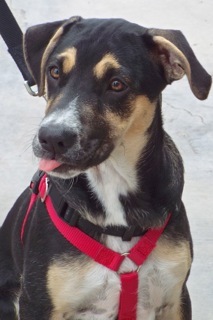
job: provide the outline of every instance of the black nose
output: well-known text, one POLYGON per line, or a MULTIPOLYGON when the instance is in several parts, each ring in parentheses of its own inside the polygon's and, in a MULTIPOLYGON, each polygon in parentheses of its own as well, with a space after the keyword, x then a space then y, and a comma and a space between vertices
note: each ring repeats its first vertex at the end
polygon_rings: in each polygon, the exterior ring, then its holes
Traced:
POLYGON ((38 134, 38 138, 41 145, 43 149, 55 154, 62 154, 64 153, 76 143, 77 139, 77 134, 67 129, 62 128, 59 126, 50 125, 48 126, 44 126, 40 127, 38 134))

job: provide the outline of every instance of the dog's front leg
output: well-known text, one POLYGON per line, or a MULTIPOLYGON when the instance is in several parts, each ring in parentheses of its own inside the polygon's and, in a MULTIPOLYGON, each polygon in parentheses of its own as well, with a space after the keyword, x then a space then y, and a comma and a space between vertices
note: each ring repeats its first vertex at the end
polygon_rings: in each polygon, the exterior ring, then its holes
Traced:
POLYGON ((29 298, 26 292, 22 292, 19 302, 19 320, 46 320, 51 319, 50 317, 51 309, 50 311, 50 306, 46 305, 45 304, 42 298, 43 297, 37 297, 33 300, 29 298))

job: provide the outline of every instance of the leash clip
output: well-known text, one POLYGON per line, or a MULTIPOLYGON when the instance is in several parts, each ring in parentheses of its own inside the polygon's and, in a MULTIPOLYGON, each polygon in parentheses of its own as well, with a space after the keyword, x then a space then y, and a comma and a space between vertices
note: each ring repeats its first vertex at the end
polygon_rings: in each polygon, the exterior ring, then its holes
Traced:
POLYGON ((32 88, 32 86, 30 86, 28 81, 24 81, 24 84, 27 91, 30 95, 35 97, 38 96, 38 90, 35 90, 35 92, 32 88))
POLYGON ((41 198, 41 202, 45 202, 45 201, 50 189, 49 186, 49 181, 48 177, 45 177, 45 187, 44 185, 45 188, 44 193, 41 198))

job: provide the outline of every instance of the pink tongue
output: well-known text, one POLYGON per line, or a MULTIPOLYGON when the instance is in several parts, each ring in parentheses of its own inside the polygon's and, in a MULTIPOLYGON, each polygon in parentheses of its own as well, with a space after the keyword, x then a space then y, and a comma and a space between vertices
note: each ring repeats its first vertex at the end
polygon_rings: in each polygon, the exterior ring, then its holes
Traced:
POLYGON ((39 169, 43 171, 51 171, 62 165, 62 163, 60 163, 55 160, 53 160, 41 159, 39 163, 39 169))

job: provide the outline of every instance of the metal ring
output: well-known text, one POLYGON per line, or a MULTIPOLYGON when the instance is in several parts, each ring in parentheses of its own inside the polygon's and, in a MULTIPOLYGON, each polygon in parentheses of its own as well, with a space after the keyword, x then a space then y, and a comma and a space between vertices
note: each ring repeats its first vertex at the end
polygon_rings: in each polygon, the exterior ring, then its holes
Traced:
POLYGON ((138 274, 140 270, 142 265, 139 265, 136 270, 136 271, 138 274))
MULTIPOLYGON (((137 272, 138 274, 141 268, 141 265, 140 265, 138 266, 137 266, 136 270, 131 271, 130 273, 133 272, 137 272)), ((127 252, 125 252, 121 254, 121 256, 128 257, 128 255, 131 253, 127 252)), ((130 261, 131 261, 137 265, 135 262, 130 259, 130 261)), ((118 274, 120 273, 118 272, 117 272, 118 274)))
POLYGON ((125 256, 125 257, 129 255, 129 252, 125 252, 121 254, 121 256, 125 256))

